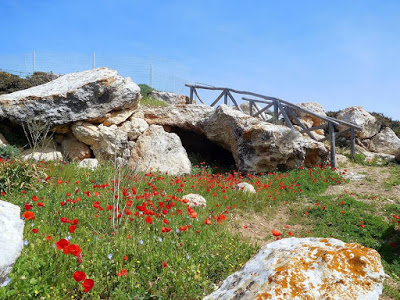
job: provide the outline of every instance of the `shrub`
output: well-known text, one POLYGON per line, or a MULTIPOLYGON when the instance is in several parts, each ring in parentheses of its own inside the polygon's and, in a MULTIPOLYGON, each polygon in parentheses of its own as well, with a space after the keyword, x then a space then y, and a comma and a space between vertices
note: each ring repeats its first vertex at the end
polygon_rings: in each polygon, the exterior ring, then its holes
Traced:
POLYGON ((28 80, 18 77, 20 76, 15 75, 5 72, 0 72, 0 94, 5 94, 14 92, 20 90, 26 89, 31 87, 32 85, 28 80))
POLYGON ((20 152, 18 148, 14 146, 10 145, 5 145, 7 146, 0 146, 0 158, 7 159, 13 158, 19 154, 20 152))
POLYGON ((140 88, 140 92, 142 96, 142 97, 146 97, 150 95, 149 94, 155 89, 152 88, 146 84, 138 84, 138 85, 140 88))

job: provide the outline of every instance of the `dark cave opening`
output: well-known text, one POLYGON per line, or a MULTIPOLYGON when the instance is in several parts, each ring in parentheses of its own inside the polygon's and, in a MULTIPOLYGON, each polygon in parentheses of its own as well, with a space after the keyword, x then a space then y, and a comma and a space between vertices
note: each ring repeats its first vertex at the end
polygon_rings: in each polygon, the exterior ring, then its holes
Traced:
POLYGON ((236 169, 235 161, 233 157, 231 152, 218 145, 211 141, 203 135, 192 131, 182 129, 182 128, 170 126, 166 126, 165 130, 177 134, 180 138, 183 146, 186 150, 188 154, 190 160, 193 166, 200 164, 200 162, 205 162, 206 165, 219 168, 225 170, 231 170, 236 169))

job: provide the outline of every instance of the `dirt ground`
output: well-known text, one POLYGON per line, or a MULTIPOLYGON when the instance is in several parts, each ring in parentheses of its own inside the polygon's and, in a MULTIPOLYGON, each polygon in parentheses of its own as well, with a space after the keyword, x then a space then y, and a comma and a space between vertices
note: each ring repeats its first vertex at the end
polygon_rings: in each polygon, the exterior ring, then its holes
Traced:
MULTIPOLYGON (((347 162, 339 167, 340 171, 346 173, 350 178, 348 182, 335 186, 331 186, 326 190, 325 195, 335 195, 339 196, 345 193, 353 193, 356 199, 360 201, 371 203, 371 202, 385 204, 396 204, 400 205, 400 185, 391 187, 390 189, 386 188, 384 182, 391 176, 390 167, 363 166, 351 162, 347 162), (356 178, 358 175, 366 175, 362 178, 356 178)), ((251 214, 243 213, 234 214, 232 217, 230 231, 241 234, 243 238, 255 244, 262 246, 276 239, 270 234, 272 229, 282 232, 294 231, 292 232, 304 231, 300 224, 292 226, 288 229, 284 227, 289 219, 289 208, 286 206, 281 206, 274 211, 268 214, 251 214)), ((384 281, 395 289, 400 289, 400 285, 389 277, 384 281)), ((394 299, 385 295, 381 295, 380 300, 391 300, 394 299)))

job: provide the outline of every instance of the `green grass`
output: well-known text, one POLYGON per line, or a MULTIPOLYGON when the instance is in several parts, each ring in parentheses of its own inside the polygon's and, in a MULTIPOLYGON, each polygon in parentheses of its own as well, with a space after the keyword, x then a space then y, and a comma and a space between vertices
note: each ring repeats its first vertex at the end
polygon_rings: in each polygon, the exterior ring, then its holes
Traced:
POLYGON ((144 96, 140 101, 140 104, 144 106, 158 107, 162 107, 167 106, 167 103, 163 101, 152 98, 148 96, 144 96))
MULTIPOLYGON (((77 168, 75 164, 50 163, 38 166, 49 178, 39 180, 40 186, 22 187, 12 185, 2 199, 21 206, 21 212, 26 211, 25 204, 31 204, 36 220, 25 220, 24 238, 28 241, 8 278, 12 281, 5 287, 0 289, 0 299, 200 299, 213 290, 213 286, 237 270, 255 254, 259 247, 227 229, 231 218, 235 213, 266 214, 276 212, 281 205, 291 208, 288 223, 306 228, 304 232, 294 232, 297 237, 302 235, 325 237, 332 235, 347 242, 357 242, 376 249, 381 253, 386 271, 394 278, 400 276, 399 259, 389 242, 399 243, 397 230, 390 214, 400 214, 399 208, 394 205, 385 207, 385 213, 379 213, 378 208, 355 200, 348 196, 338 200, 328 196, 320 196, 329 185, 342 183, 342 179, 333 171, 325 168, 301 169, 285 173, 274 172, 257 176, 238 173, 219 173, 215 167, 206 167, 202 163, 191 176, 178 177, 157 173, 131 174, 129 170, 122 169, 118 183, 113 180, 115 171, 111 165, 105 165, 92 172, 77 168), (67 237, 82 248, 82 261, 71 254, 67 255, 55 248, 54 242, 67 237), (194 208, 198 216, 193 215, 181 198, 187 193, 199 193, 207 199, 207 208, 194 208), (89 279, 93 279, 95 284, 92 290, 85 294, 81 285, 72 278, 74 271, 84 271, 89 279), (258 193, 250 195, 234 190, 234 186, 239 180, 253 183, 258 193), (75 233, 69 232, 69 223, 61 222, 61 218, 78 221, 75 233), (145 217, 152 217, 152 224, 145 223, 145 217), (162 232, 163 227, 170 228, 170 232, 162 232), (309 199, 320 204, 311 206, 309 199), (365 226, 363 230, 359 227, 361 220, 365 226), (114 213, 119 198, 118 213, 114 213), (205 220, 210 220, 210 225, 204 224, 205 220), (120 274, 126 268, 126 275, 120 274)), ((392 293, 387 286, 387 293, 392 293)))
POLYGON ((395 167, 390 168, 390 174, 389 178, 385 181, 385 188, 389 189, 390 190, 395 186, 400 185, 400 168, 399 166, 395 166, 395 167))

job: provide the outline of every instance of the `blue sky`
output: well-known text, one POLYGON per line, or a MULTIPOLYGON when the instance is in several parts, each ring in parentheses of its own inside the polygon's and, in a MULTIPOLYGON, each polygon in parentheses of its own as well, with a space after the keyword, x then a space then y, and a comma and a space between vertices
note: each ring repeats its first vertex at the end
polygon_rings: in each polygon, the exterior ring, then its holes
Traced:
MULTIPOLYGON (((14 62, 15 57, 30 54, 35 50, 38 54, 45 53, 60 54, 73 53, 90 61, 91 52, 101 57, 113 57, 120 65, 124 57, 154 57, 166 65, 167 71, 190 82, 202 82, 217 86, 224 86, 257 92, 295 102, 315 101, 323 105, 326 110, 338 110, 350 106, 363 106, 366 110, 381 112, 395 119, 400 120, 400 1, 305 1, 217 1, 148 1, 98 0, 94 1, 0 0, 0 13, 1 36, 0 43, 0 68, 21 67, 14 62)), ((136 74, 129 74, 134 80, 136 74)), ((138 81, 144 80, 136 75, 138 81)), ((120 72, 124 73, 123 65, 120 72)))

